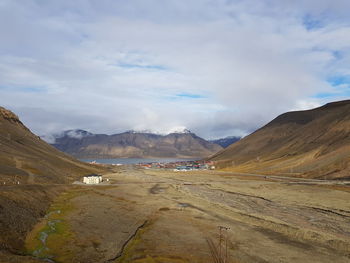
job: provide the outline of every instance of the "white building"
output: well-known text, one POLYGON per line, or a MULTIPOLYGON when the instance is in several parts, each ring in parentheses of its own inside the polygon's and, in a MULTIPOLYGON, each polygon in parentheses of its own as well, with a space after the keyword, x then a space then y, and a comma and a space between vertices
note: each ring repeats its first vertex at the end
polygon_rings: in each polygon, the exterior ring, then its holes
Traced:
POLYGON ((102 181, 102 177, 101 175, 93 174, 89 174, 91 175, 87 175, 83 177, 83 183, 88 184, 98 184, 102 182, 103 180, 102 181))

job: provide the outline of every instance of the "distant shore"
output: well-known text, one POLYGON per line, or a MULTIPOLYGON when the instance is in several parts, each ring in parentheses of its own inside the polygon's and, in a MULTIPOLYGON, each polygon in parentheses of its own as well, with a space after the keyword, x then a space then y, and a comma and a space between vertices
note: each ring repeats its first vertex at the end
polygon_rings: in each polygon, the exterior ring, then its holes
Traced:
POLYGON ((194 161, 202 159, 203 158, 200 157, 196 158, 125 158, 105 159, 80 159, 80 161, 86 162, 88 163, 95 162, 99 164, 129 164, 150 163, 168 163, 184 161, 194 161))

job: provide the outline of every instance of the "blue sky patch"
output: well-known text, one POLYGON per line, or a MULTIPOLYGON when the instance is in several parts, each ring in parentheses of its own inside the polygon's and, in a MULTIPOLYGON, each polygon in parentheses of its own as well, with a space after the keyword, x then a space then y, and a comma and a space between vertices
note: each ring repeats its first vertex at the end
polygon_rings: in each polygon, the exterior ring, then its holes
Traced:
POLYGON ((350 78, 345 76, 333 76, 327 79, 328 84, 329 82, 332 86, 336 86, 344 84, 350 84, 350 78))
POLYGON ((330 92, 318 93, 311 97, 314 98, 319 99, 323 99, 334 100, 331 98, 336 97, 349 97, 350 95, 350 88, 344 88, 340 89, 340 88, 334 91, 335 92, 330 92))
POLYGON ((332 87, 333 91, 329 92, 321 92, 314 95, 313 98, 322 99, 332 99, 332 97, 336 97, 340 96, 345 97, 350 96, 350 78, 346 76, 333 76, 329 78, 328 77, 327 81, 332 87))
POLYGON ((176 94, 176 97, 180 98, 193 99, 200 99, 205 98, 207 97, 199 94, 185 93, 178 93, 180 94, 176 94))
POLYGON ((303 24, 305 28, 309 31, 321 28, 323 27, 323 24, 321 20, 317 19, 314 17, 308 14, 303 17, 303 24))
POLYGON ((30 86, 26 87, 16 86, 0 86, 0 90, 16 92, 34 93, 39 93, 46 92, 46 88, 38 86, 30 86))
POLYGON ((317 93, 317 94, 312 97, 314 98, 321 99, 333 97, 335 94, 333 93, 325 92, 323 93, 317 93))
POLYGON ((338 51, 333 51, 332 54, 335 59, 342 59, 343 57, 343 56, 342 52, 338 51))
POLYGON ((139 64, 125 63, 119 63, 118 66, 123 68, 132 69, 145 69, 156 70, 160 70, 165 71, 163 70, 168 70, 168 68, 164 66, 160 65, 143 65, 139 64))
POLYGON ((183 92, 174 95, 164 96, 163 98, 168 101, 172 101, 187 100, 205 99, 209 98, 207 97, 209 96, 205 96, 200 94, 191 93, 183 92))

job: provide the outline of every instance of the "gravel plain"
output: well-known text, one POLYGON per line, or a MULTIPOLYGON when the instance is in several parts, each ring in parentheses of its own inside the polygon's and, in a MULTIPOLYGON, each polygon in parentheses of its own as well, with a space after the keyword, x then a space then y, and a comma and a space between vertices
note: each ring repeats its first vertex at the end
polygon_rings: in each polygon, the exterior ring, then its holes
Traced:
POLYGON ((324 181, 225 173, 214 171, 175 172, 163 170, 139 169, 132 166, 126 166, 113 173, 103 176, 110 179, 110 184, 101 186, 75 186, 70 191, 77 192, 63 202, 73 208, 66 213, 62 213, 62 219, 71 235, 58 234, 51 237, 51 245, 57 239, 66 239, 60 247, 51 246, 52 260, 56 262, 79 262, 83 263, 96 262, 175 262, 202 263, 213 262, 211 243, 218 252, 221 239, 221 255, 225 258, 227 253, 227 262, 235 263, 284 262, 337 262, 346 263, 350 261, 350 186, 345 182, 324 181), (223 227, 221 238, 219 227, 223 227))

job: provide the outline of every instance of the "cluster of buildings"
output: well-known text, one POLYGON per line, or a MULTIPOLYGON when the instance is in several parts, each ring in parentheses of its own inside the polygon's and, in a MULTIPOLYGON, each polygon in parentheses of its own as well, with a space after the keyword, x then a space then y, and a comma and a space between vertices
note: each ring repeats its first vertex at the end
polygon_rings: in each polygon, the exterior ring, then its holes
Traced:
POLYGON ((167 169, 175 171, 185 171, 202 170, 215 169, 215 163, 211 161, 206 161, 203 160, 199 161, 182 161, 166 163, 157 162, 155 163, 140 163, 139 166, 146 169, 167 169))
MULTIPOLYGON (((138 166, 145 169, 164 169, 176 171, 183 171, 206 170, 211 170, 215 169, 215 163, 211 161, 207 161, 201 160, 199 161, 183 161, 171 162, 167 162, 161 163, 163 162, 143 163, 139 163, 138 166)), ((85 175, 83 178, 83 183, 88 185, 99 184, 103 182, 103 180, 102 175, 94 174, 88 174, 90 175, 85 175)), ((106 182, 109 182, 109 179, 106 179, 106 182)))
POLYGON ((88 184, 98 184, 102 182, 103 180, 101 175, 94 174, 90 174, 83 177, 83 183, 88 184))

